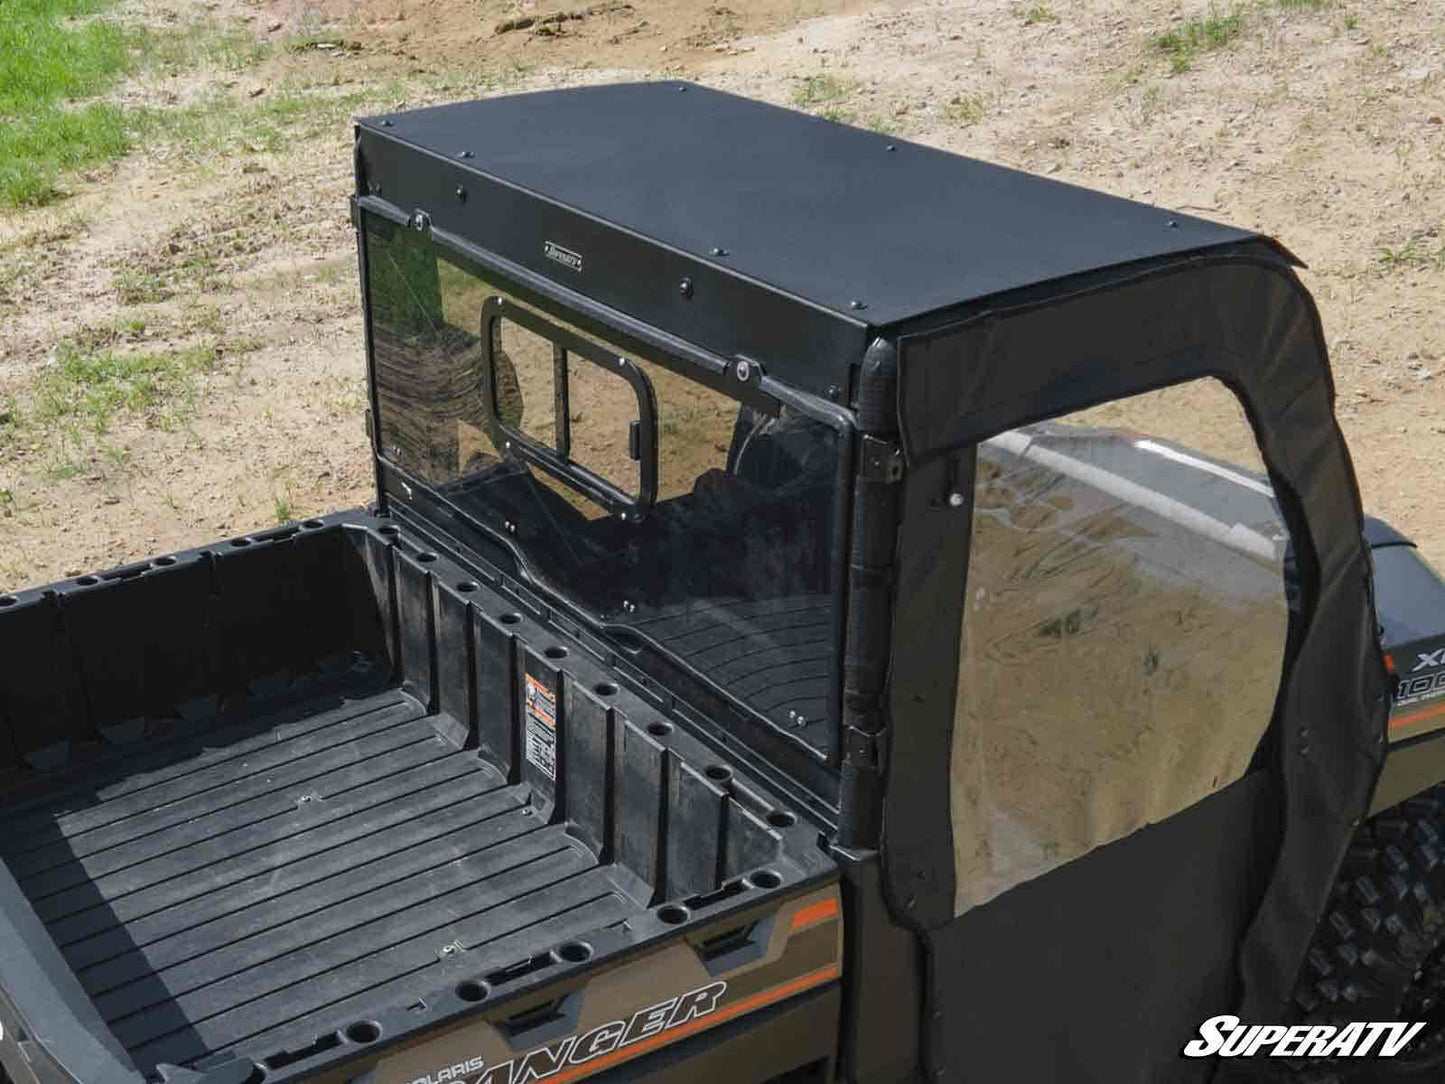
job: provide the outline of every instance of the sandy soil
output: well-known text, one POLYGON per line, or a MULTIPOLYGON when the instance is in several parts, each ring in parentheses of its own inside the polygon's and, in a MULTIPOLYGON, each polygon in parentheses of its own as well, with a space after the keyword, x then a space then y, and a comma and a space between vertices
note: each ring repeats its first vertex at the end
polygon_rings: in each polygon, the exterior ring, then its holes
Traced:
POLYGON ((346 202, 350 165, 348 113, 573 83, 678 75, 781 103, 797 102, 909 138, 1261 230, 1280 238, 1306 262, 1334 359, 1341 420, 1353 449, 1367 508, 1416 536, 1430 558, 1445 566, 1445 517, 1429 483, 1445 429, 1445 328, 1437 309, 1445 281, 1445 186, 1440 185, 1445 144, 1445 4, 1430 0, 1325 3, 1316 9, 1250 5, 1244 34, 1177 74, 1153 40, 1162 31, 1210 8, 1197 0, 1056 0, 1051 5, 990 2, 803 3, 798 0, 649 0, 581 5, 420 0, 127 1, 130 16, 161 26, 238 27, 248 39, 289 44, 255 64, 145 76, 119 96, 176 110, 221 97, 239 111, 304 100, 303 117, 278 120, 280 137, 239 122, 199 140, 159 139, 113 167, 76 180, 72 197, 44 211, 0 215, 0 589, 41 582, 368 499, 362 338, 346 202), (119 352, 214 346, 218 359, 196 377, 187 409, 116 418, 105 434, 28 424, 40 380, 65 343, 119 352), (586 15, 556 23, 537 19, 562 8, 586 15))

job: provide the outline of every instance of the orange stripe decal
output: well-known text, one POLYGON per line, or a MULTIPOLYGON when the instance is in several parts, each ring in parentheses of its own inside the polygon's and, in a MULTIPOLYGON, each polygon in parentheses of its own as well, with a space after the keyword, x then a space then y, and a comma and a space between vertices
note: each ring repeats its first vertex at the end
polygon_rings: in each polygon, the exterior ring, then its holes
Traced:
POLYGON ((635 1043, 547 1078, 551 1084, 563 1084, 611 1067, 664 1046, 812 988, 837 979, 841 976, 841 965, 833 964, 719 1009, 712 1013, 635 1043))
POLYGON ((1392 730, 1404 727, 1445 713, 1445 702, 1430 708, 1423 709, 1406 715, 1390 719, 1388 727, 1392 730))
POLYGON ((836 897, 830 897, 799 909, 794 913, 791 922, 791 931, 796 931, 819 923, 837 916, 839 911, 838 901, 836 897))

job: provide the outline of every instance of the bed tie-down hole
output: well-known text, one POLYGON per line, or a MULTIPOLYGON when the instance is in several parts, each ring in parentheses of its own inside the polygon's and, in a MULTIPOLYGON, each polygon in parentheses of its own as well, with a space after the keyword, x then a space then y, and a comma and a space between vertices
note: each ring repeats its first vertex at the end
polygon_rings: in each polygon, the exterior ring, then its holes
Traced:
POLYGON ((365 1045, 375 1042, 381 1037, 382 1033, 381 1025, 373 1021, 359 1021, 349 1026, 345 1032, 346 1038, 356 1044, 365 1045))

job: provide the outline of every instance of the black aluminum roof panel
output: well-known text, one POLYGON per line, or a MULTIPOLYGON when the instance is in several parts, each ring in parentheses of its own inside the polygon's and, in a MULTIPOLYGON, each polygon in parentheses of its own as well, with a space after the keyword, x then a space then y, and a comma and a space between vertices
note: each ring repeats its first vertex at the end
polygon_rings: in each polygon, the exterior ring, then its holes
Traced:
POLYGON ((879 328, 1008 290, 1129 262, 1235 243, 1255 236, 1240 230, 690 84, 657 82, 578 88, 507 96, 364 119, 362 129, 432 153, 605 223, 853 320, 879 328))

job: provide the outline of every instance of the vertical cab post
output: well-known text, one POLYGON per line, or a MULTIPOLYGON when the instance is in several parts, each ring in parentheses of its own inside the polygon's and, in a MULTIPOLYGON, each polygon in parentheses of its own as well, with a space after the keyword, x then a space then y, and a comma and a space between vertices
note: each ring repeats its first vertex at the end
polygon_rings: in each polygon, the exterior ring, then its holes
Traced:
POLYGON ((851 849, 876 849, 881 833, 884 711, 883 703, 890 649, 892 578, 896 536, 897 502, 904 461, 898 443, 896 399, 897 359, 894 343, 879 337, 868 348, 859 373, 856 406, 859 445, 854 482, 843 677, 842 744, 839 845, 851 849))

